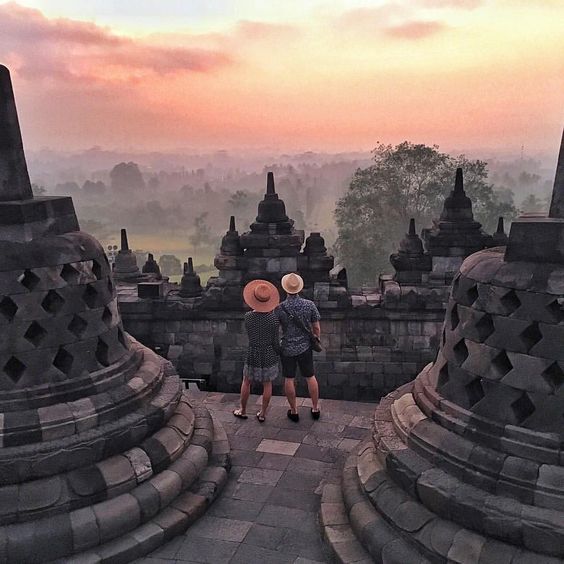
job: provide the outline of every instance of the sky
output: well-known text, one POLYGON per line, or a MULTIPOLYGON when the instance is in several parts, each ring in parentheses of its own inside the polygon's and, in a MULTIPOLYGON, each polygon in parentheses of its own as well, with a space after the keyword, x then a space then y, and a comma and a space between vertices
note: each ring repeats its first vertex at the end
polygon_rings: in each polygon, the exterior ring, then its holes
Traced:
POLYGON ((31 149, 77 150, 97 146, 112 149, 169 150, 226 150, 337 151, 371 150, 378 142, 397 143, 406 140, 440 145, 441 149, 519 151, 556 153, 564 123, 564 0, 319 0, 135 0, 24 0, 0 4, 0 61, 11 69, 25 145, 31 149))

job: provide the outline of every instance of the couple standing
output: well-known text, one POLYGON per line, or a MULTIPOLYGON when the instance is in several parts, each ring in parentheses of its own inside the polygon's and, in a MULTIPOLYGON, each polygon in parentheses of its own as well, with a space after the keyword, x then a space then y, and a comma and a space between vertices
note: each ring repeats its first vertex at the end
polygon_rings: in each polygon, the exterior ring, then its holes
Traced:
POLYGON ((312 402, 311 415, 314 419, 319 419, 320 411, 318 406, 319 390, 314 371, 313 348, 315 341, 319 342, 320 332, 320 314, 314 303, 299 296, 304 286, 303 278, 293 272, 282 277, 281 285, 288 297, 281 304, 278 291, 274 285, 264 280, 255 280, 247 284, 243 291, 244 302, 253 310, 245 314, 245 325, 249 340, 249 345, 243 372, 243 379, 241 387, 240 407, 233 412, 235 417, 247 419, 246 409, 252 382, 263 383, 262 408, 256 415, 259 422, 264 422, 272 392, 272 383, 279 373, 279 359, 281 361, 285 392, 290 408, 287 413, 288 418, 295 422, 299 421, 296 399, 295 380, 297 368, 306 380, 310 397, 312 402), (280 342, 279 327, 282 327, 282 341, 280 342))

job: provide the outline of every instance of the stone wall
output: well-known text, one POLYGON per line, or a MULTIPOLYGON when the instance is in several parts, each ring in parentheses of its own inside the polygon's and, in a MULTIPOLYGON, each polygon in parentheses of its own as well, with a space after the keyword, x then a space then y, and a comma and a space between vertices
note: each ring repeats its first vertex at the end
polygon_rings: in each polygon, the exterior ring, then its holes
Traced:
MULTIPOLYGON (((322 318, 322 331, 325 350, 316 355, 316 370, 323 398, 374 400, 414 378, 425 365, 434 360, 439 343, 444 313, 443 302, 426 298, 417 303, 414 310, 413 293, 404 292, 403 296, 392 295, 393 304, 386 304, 386 293, 355 296, 356 307, 326 310, 320 303, 322 318)), ((197 301, 163 300, 141 300, 136 298, 134 290, 122 287, 120 291, 120 307, 126 330, 147 345, 161 348, 163 353, 174 362, 181 376, 187 378, 202 378, 207 381, 209 389, 230 392, 239 391, 247 340, 243 324, 244 311, 211 311, 197 307, 197 301)), ((275 382, 275 393, 282 393, 282 380, 275 382)), ((305 382, 298 378, 298 390, 305 393, 305 382)))

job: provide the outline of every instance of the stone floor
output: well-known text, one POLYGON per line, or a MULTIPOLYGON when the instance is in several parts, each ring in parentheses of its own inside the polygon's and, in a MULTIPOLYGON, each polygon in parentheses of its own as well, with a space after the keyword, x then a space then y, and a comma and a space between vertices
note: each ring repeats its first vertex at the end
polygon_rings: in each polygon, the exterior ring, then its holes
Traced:
POLYGON ((265 423, 261 424, 254 418, 261 398, 255 395, 250 398, 247 420, 236 419, 231 412, 238 404, 238 394, 191 392, 195 402, 202 402, 223 425, 228 435, 231 447, 232 467, 228 482, 219 498, 202 517, 187 532, 138 562, 144 564, 186 563, 241 564, 265 563, 272 564, 311 564, 332 561, 329 551, 321 536, 318 517, 322 487, 328 483, 339 483, 345 457, 360 441, 368 436, 375 404, 328 400, 321 400, 322 417, 318 422, 310 418, 308 399, 299 399, 300 421, 296 424, 286 418, 287 405, 284 397, 274 397, 265 423))

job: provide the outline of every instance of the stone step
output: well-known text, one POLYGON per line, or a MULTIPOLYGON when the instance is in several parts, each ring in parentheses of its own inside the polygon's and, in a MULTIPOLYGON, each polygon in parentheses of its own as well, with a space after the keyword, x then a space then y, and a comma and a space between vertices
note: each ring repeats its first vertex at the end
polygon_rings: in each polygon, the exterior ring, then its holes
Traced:
MULTIPOLYGON (((162 521, 162 530, 175 531, 182 525, 188 523, 188 517, 182 517, 182 510, 174 505, 187 504, 192 512, 204 502, 191 496, 200 496, 207 502, 215 497, 218 487, 223 484, 229 464, 229 449, 227 439, 221 428, 214 424, 208 411, 203 407, 194 407, 194 430, 188 444, 183 444, 177 453, 164 437, 162 442, 153 434, 150 445, 140 444, 138 448, 144 455, 127 466, 134 469, 133 478, 123 485, 124 490, 116 497, 63 514, 23 523, 0 527, 0 537, 5 537, 7 541, 1 545, 0 562, 43 562, 62 558, 66 561, 74 554, 91 553, 98 554, 105 546, 131 544, 135 531, 155 530, 147 524, 157 524, 162 521)), ((113 480, 120 483, 122 466, 117 465, 107 476, 106 485, 113 480)), ((162 535, 161 543, 170 538, 172 532, 162 535)), ((168 421, 175 425, 174 416, 168 421)), ((83 487, 89 487, 87 479, 83 487)))
POLYGON ((323 489, 320 508, 320 521, 323 531, 324 538, 330 547, 337 564, 369 564, 373 561, 370 555, 363 547, 356 537, 350 525, 340 486, 332 484, 326 484, 323 489))
POLYGON ((408 448, 448 474, 467 484, 497 496, 512 498, 525 505, 550 510, 562 510, 564 506, 564 467, 551 464, 540 464, 516 455, 509 455, 483 445, 479 445, 439 425, 420 410, 413 397, 409 386, 390 394, 391 403, 377 407, 374 426, 374 439, 380 459, 384 463, 389 453, 400 452, 408 448))
POLYGON ((175 537, 185 532, 199 517, 203 515, 209 506, 217 497, 226 483, 230 466, 228 438, 220 423, 215 418, 213 422, 214 433, 212 451, 207 465, 191 488, 180 495, 167 508, 152 519, 124 536, 86 552, 53 562, 53 564, 119 564, 126 563, 147 555, 175 537))
POLYGON ((410 549, 430 562, 444 562, 492 564, 523 562, 541 562, 545 564, 554 564, 563 562, 560 558, 519 548, 510 544, 490 538, 469 529, 458 523, 442 518, 410 495, 396 484, 385 469, 376 453, 374 445, 370 442, 361 445, 357 454, 351 456, 346 465, 343 480, 343 490, 345 502, 353 529, 375 558, 380 554, 370 549, 366 531, 374 528, 372 535, 377 534, 382 535, 382 520, 387 526, 392 538, 404 539, 410 549))

